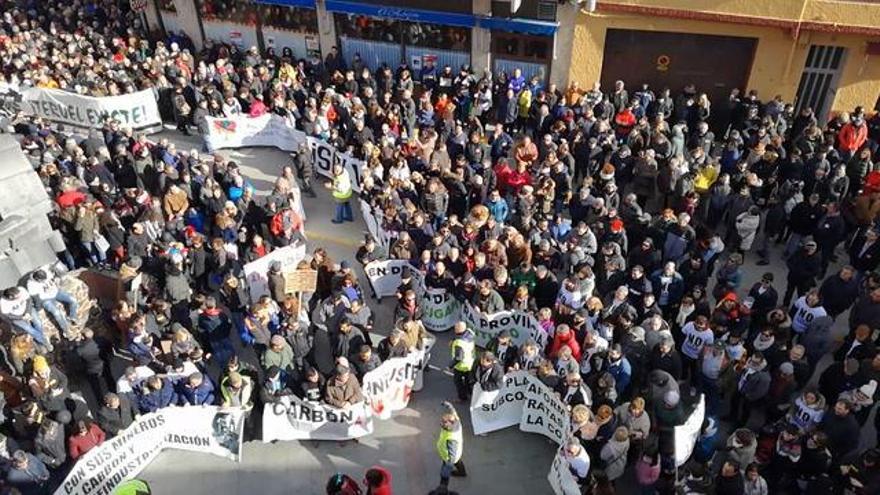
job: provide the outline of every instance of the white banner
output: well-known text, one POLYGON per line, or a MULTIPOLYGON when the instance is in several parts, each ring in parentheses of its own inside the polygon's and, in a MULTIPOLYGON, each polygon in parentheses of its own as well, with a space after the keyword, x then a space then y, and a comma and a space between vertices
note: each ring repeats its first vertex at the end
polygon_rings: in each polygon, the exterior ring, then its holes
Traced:
POLYGON ((674 439, 675 459, 676 467, 682 466, 689 458, 699 437, 705 417, 705 396, 701 395, 696 407, 686 421, 681 425, 674 427, 674 439))
POLYGON ((474 385, 470 409, 472 426, 476 436, 520 424, 523 414, 523 406, 526 399, 525 391, 529 382, 529 373, 525 371, 514 371, 505 375, 503 386, 498 390, 489 392, 483 391, 478 383, 474 385))
POLYGON ((287 151, 297 150, 306 139, 306 135, 300 131, 296 130, 294 121, 274 114, 267 114, 259 117, 252 117, 241 115, 230 118, 207 118, 208 132, 204 137, 207 146, 210 151, 226 148, 236 148, 252 146, 272 146, 287 151))
POLYGON ((306 246, 304 244, 286 246, 275 250, 265 256, 245 265, 243 269, 249 288, 251 302, 256 303, 261 296, 269 294, 268 279, 268 273, 271 262, 280 261, 282 271, 291 271, 296 269, 298 265, 306 257, 306 246))
POLYGON ((445 290, 441 289, 430 289, 426 288, 422 296, 422 305, 424 314, 422 322, 427 329, 434 332, 441 332, 448 331, 459 320, 461 313, 459 301, 445 290))
POLYGON ((360 187, 361 179, 365 165, 363 161, 356 158, 346 153, 341 152, 328 143, 317 138, 309 136, 308 139, 309 145, 313 152, 314 166, 317 173, 328 178, 332 178, 332 169, 335 164, 341 164, 348 172, 351 179, 352 188, 356 192, 360 192, 360 187))
POLYGON ((55 490, 55 495, 86 495, 111 493, 114 488, 122 482, 136 477, 165 447, 212 454, 233 460, 240 460, 245 411, 239 408, 232 409, 213 406, 192 406, 188 407, 172 407, 142 416, 120 434, 90 451, 79 459, 63 483, 55 490))
POLYGON ((529 313, 522 311, 503 311, 488 315, 480 311, 469 303, 465 303, 461 308, 461 317, 474 332, 476 345, 484 347, 504 329, 510 333, 512 342, 518 346, 522 346, 528 339, 534 340, 540 348, 546 347, 546 336, 539 326, 537 320, 529 313))
POLYGON ((101 97, 84 96, 65 91, 50 89, 30 88, 23 91, 22 110, 25 114, 38 116, 50 121, 85 128, 102 128, 106 118, 114 119, 120 122, 120 126, 135 129, 141 129, 152 126, 158 126, 162 123, 155 95, 151 89, 125 95, 101 97))
POLYGON ((373 432, 373 420, 367 405, 364 401, 341 410, 327 405, 306 402, 295 396, 288 396, 277 403, 265 405, 263 415, 263 436, 262 441, 266 443, 278 440, 283 441, 307 439, 318 440, 345 440, 363 437, 373 432))
POLYGON ((391 242, 397 237, 397 233, 393 233, 388 231, 383 228, 381 223, 384 216, 381 211, 362 199, 359 200, 362 216, 370 234, 376 241, 379 246, 386 250, 386 252, 390 250, 391 242))
POLYGON ((416 268, 411 265, 408 260, 386 260, 382 261, 374 261, 367 264, 364 269, 371 285, 375 291, 378 297, 386 297, 394 295, 401 282, 401 275, 404 267, 410 267, 410 273, 416 272, 416 268))
POLYGON ((567 460, 565 459, 564 452, 565 447, 564 445, 559 448, 547 477, 553 491, 557 495, 579 495, 582 493, 576 479, 569 469, 567 460))
POLYGON ((520 424, 521 431, 543 434, 560 445, 564 444, 570 433, 570 420, 567 407, 555 393, 538 379, 533 376, 529 375, 529 383, 526 387, 520 424))
POLYGON ((416 379, 425 364, 426 350, 420 350, 409 353, 406 357, 389 359, 384 362, 376 369, 365 374, 362 381, 362 390, 370 407, 372 415, 380 419, 391 419, 392 413, 406 408, 415 384, 416 379))

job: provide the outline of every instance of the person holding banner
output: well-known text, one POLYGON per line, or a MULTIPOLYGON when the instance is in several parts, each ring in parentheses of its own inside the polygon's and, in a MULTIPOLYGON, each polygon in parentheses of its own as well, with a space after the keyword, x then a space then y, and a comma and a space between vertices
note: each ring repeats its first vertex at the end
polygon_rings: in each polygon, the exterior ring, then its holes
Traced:
POLYGON ((337 224, 354 221, 350 200, 352 193, 352 183, 348 171, 341 165, 333 165, 332 181, 325 183, 325 187, 330 190, 333 198, 336 203, 336 209, 335 216, 332 222, 337 224))

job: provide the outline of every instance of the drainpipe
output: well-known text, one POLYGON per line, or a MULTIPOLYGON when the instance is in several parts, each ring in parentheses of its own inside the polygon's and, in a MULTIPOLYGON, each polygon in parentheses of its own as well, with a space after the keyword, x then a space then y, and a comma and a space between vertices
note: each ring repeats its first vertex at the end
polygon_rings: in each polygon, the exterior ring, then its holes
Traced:
POLYGON ((806 9, 810 0, 802 0, 802 3, 799 15, 796 23, 792 30, 792 41, 784 71, 783 77, 785 81, 789 80, 790 73, 792 66, 794 55, 797 47, 806 9))

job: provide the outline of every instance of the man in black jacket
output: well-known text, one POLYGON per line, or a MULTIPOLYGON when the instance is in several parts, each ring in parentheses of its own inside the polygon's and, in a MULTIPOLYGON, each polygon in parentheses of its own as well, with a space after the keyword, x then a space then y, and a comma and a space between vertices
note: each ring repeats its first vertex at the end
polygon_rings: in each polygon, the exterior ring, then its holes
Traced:
POLYGON ((797 251, 787 259, 788 272, 787 279, 787 286, 783 302, 784 306, 789 307, 792 297, 796 290, 799 296, 804 294, 816 284, 816 278, 821 274, 821 258, 817 251, 817 244, 813 241, 808 241, 803 248, 797 251))
POLYGON ((129 427, 137 416, 136 412, 127 398, 113 393, 107 393, 103 399, 103 405, 98 413, 98 424, 107 435, 108 438, 115 436, 121 431, 129 427))
POLYGON ((504 372, 503 368, 494 354, 489 351, 485 351, 481 356, 479 365, 474 370, 475 380, 480 386, 483 391, 494 391, 500 389, 503 384, 504 372))

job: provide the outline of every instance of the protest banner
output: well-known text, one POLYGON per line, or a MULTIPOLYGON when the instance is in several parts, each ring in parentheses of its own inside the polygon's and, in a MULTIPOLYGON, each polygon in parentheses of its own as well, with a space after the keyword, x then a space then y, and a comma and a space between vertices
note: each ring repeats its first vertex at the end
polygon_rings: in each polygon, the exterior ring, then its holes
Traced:
POLYGON ((546 346, 546 336, 539 326, 536 319, 527 312, 517 310, 513 311, 503 311, 488 315, 482 312, 469 303, 461 305, 461 319, 474 331, 476 346, 485 347, 501 330, 506 330, 510 333, 512 342, 518 346, 522 346, 528 339, 532 339, 542 348, 546 346))
POLYGON ((347 153, 339 151, 332 145, 318 138, 308 136, 308 142, 313 154, 313 161, 316 173, 328 178, 332 178, 333 165, 341 164, 348 171, 351 181, 353 190, 360 193, 360 185, 361 179, 365 165, 363 161, 356 158, 347 153))
POLYGON ((292 245, 277 249, 262 257, 252 262, 245 265, 243 271, 249 287, 251 302, 256 303, 261 296, 269 294, 268 279, 267 275, 271 264, 275 261, 280 261, 282 272, 296 270, 298 265, 306 256, 306 245, 302 243, 297 245, 292 245))
POLYGON ((362 392, 367 399, 372 415, 380 419, 391 419, 392 413, 406 408, 415 384, 416 377, 422 370, 426 350, 417 350, 404 357, 388 359, 377 368, 365 374, 362 380, 362 392))
POLYGON ((116 436, 91 450, 78 460, 65 480, 55 491, 55 495, 79 495, 110 494, 118 484, 135 477, 148 466, 163 449, 172 448, 215 455, 236 461, 240 460, 243 429, 246 412, 240 408, 222 408, 214 406, 167 408, 140 417, 130 426, 116 436))
POLYGON ((570 419, 566 405, 556 395, 552 390, 535 377, 528 375, 529 383, 525 388, 525 397, 520 424, 520 431, 542 434, 561 445, 567 440, 570 432, 570 419))
POLYGON ((155 95, 151 89, 129 94, 103 97, 92 97, 55 89, 29 88, 22 91, 22 102, 21 109, 25 114, 38 116, 50 121, 83 128, 102 128, 107 118, 119 121, 120 126, 140 130, 154 126, 161 126, 161 120, 155 95))
POLYGON ((410 267, 410 273, 417 270, 406 260, 385 260, 383 261, 374 261, 367 264, 364 269, 370 283, 378 297, 385 297, 394 295, 401 282, 401 275, 404 267, 410 267))
POLYGON ((208 133, 204 135, 206 145, 210 151, 227 148, 238 148, 252 146, 272 146, 287 151, 297 150, 306 139, 306 135, 296 129, 294 121, 274 114, 266 114, 258 117, 250 117, 246 115, 240 115, 229 118, 219 118, 207 117, 207 123, 208 133))
POLYGON ((702 393, 695 409, 683 424, 674 427, 674 437, 675 463, 676 467, 682 466, 689 458, 699 437, 705 417, 705 397, 702 393))
POLYGON ((426 329, 435 332, 441 332, 448 331, 459 320, 461 312, 459 301, 445 290, 441 289, 432 289, 426 288, 422 296, 422 303, 424 315, 422 321, 426 329))
POLYGON ((503 385, 498 391, 484 392, 478 383, 474 385, 470 407, 471 421, 475 436, 506 428, 520 423, 523 413, 523 404, 526 399, 525 390, 530 381, 528 372, 522 371, 514 371, 505 375, 503 385))
POLYGON ((573 474, 571 472, 568 467, 567 461, 564 456, 565 445, 562 445, 555 456, 547 478, 555 495, 579 495, 582 493, 573 474))
POLYGON ((327 405, 306 402, 295 396, 283 397, 279 402, 265 405, 263 415, 263 442, 298 440, 306 439, 317 440, 346 440, 363 437, 373 432, 373 420, 366 402, 361 402, 343 409, 338 409, 327 405))
POLYGON ((382 226, 381 222, 383 218, 382 212, 377 208, 360 198, 359 202, 362 215, 365 223, 371 236, 376 242, 380 246, 387 252, 390 248, 392 241, 397 237, 396 233, 385 230, 382 226))

